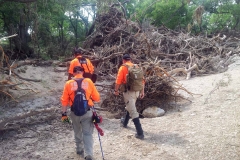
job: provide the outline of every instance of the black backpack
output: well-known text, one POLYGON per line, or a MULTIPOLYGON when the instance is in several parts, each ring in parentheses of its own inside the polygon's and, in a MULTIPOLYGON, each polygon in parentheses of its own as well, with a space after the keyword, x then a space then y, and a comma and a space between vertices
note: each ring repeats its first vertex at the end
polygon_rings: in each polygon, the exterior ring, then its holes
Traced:
POLYGON ((90 78, 91 79, 93 83, 95 83, 97 79, 97 76, 98 75, 94 74, 89 73, 89 68, 88 67, 86 58, 82 57, 79 57, 78 59, 80 64, 82 68, 84 68, 82 64, 85 64, 87 67, 88 71, 87 73, 84 69, 83 77, 86 78, 90 78))
POLYGON ((71 111, 73 111, 76 116, 82 116, 87 113, 87 112, 89 109, 88 104, 88 100, 86 98, 85 90, 81 87, 82 83, 82 81, 85 79, 83 78, 79 79, 73 79, 77 82, 78 88, 75 92, 75 95, 72 106, 71 107, 71 111))

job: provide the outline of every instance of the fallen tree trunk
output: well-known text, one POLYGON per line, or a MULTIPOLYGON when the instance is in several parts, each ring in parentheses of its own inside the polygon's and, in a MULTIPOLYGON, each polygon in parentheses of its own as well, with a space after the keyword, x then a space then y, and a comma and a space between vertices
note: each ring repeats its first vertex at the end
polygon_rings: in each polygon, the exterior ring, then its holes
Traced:
POLYGON ((28 81, 41 82, 41 80, 36 79, 32 79, 24 78, 12 71, 12 73, 21 79, 28 81))
POLYGON ((7 127, 8 123, 18 120, 19 120, 30 117, 31 116, 33 116, 39 114, 52 112, 58 109, 56 107, 52 107, 50 108, 44 109, 33 111, 35 110, 30 111, 26 113, 24 113, 20 115, 18 115, 14 117, 6 118, 0 121, 0 130, 4 130, 8 128, 5 127, 7 127))

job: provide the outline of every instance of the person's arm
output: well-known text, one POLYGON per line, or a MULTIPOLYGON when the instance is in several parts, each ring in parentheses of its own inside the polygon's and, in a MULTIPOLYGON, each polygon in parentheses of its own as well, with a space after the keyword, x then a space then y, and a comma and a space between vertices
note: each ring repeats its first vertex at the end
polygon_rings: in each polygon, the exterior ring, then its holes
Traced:
POLYGON ((90 73, 93 74, 94 70, 94 66, 93 65, 89 59, 87 59, 87 65, 90 73))
POLYGON ((124 74, 123 67, 122 65, 119 69, 116 79, 115 84, 114 94, 117 95, 119 95, 119 90, 120 86, 122 83, 124 79, 124 74))
POLYGON ((66 111, 67 105, 68 107, 70 96, 69 98, 68 89, 68 82, 67 82, 64 87, 64 88, 61 98, 61 103, 63 107, 62 106, 62 111, 66 111))
POLYGON ((67 106, 69 102, 68 88, 67 83, 66 83, 64 87, 63 93, 61 99, 62 106, 61 109, 61 113, 62 117, 61 115, 61 120, 64 122, 69 122, 69 119, 67 115, 67 106))
POLYGON ((141 99, 144 98, 145 95, 144 90, 146 81, 144 77, 143 76, 142 85, 143 83, 143 88, 140 92, 140 95, 139 96, 141 99))
POLYGON ((100 100, 100 95, 92 81, 88 83, 91 83, 92 89, 91 99, 95 102, 99 102, 100 100))
POLYGON ((68 71, 69 75, 68 76, 68 80, 70 80, 73 76, 73 69, 75 65, 74 66, 74 61, 73 59, 70 63, 69 70, 68 71))
POLYGON ((91 86, 91 92, 89 96, 90 96, 90 98, 88 102, 88 105, 92 107, 93 105, 94 107, 94 102, 100 102, 100 95, 98 91, 97 90, 97 89, 94 84, 90 79, 89 82, 88 81, 90 88, 91 86))
POLYGON ((66 106, 62 106, 62 113, 66 113, 67 111, 67 107, 66 106))
POLYGON ((119 95, 119 90, 120 84, 117 84, 116 82, 114 92, 115 95, 119 95))
POLYGON ((116 82, 114 91, 119 91, 120 84, 117 84, 116 82))
POLYGON ((143 84, 143 88, 140 92, 140 97, 141 99, 144 98, 145 94, 144 92, 145 84, 143 84))

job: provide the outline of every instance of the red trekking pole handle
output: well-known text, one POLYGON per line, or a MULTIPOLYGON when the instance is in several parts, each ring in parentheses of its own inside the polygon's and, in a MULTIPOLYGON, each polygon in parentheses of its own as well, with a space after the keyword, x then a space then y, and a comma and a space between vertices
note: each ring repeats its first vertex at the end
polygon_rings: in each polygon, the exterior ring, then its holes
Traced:
POLYGON ((94 123, 95 126, 98 132, 102 137, 104 134, 103 130, 99 127, 97 123, 94 123))
POLYGON ((93 121, 96 128, 98 132, 102 137, 104 134, 103 130, 98 126, 99 125, 97 124, 102 122, 102 117, 101 116, 97 116, 97 114, 94 107, 92 107, 93 111, 93 117, 97 118, 97 121, 95 118, 93 121))

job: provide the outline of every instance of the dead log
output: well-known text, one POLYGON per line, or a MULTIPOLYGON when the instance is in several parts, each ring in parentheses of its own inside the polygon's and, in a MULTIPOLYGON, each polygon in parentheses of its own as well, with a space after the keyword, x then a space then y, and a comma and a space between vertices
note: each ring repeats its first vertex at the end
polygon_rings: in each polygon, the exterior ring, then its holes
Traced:
POLYGON ((67 72, 69 70, 65 69, 61 70, 56 68, 54 68, 54 71, 57 72, 67 72))
POLYGON ((21 61, 17 63, 16 62, 15 68, 20 67, 26 65, 43 66, 50 66, 55 63, 53 62, 55 61, 50 60, 50 61, 34 60, 24 60, 26 61, 21 61))
POLYGON ((190 79, 191 77, 191 71, 195 69, 199 70, 197 65, 195 63, 193 66, 189 68, 186 72, 187 72, 187 76, 186 79, 190 79))
POLYGON ((180 72, 185 73, 183 74, 187 75, 187 72, 185 68, 176 68, 168 72, 168 76, 169 74, 171 76, 180 72))
POLYGON ((12 71, 12 73, 18 77, 18 78, 28 81, 41 82, 41 80, 36 79, 32 79, 24 78, 12 71))
POLYGON ((7 127, 8 123, 18 120, 19 120, 30 117, 31 116, 33 116, 39 114, 52 112, 57 110, 57 108, 56 107, 52 107, 50 108, 44 109, 33 111, 35 110, 30 111, 26 113, 24 113, 20 115, 14 116, 16 117, 6 118, 0 121, 0 130, 5 130, 7 127))

